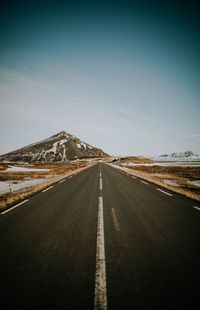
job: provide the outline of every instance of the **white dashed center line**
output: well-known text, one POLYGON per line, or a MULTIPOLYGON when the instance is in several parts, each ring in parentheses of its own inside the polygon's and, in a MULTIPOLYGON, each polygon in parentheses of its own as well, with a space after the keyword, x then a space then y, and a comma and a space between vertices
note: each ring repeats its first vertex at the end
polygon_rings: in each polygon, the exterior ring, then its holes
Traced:
POLYGON ((199 211, 200 211, 200 207, 194 206, 192 207, 194 208, 199 211))
POLYGON ((106 310, 107 308, 107 293, 106 278, 106 274, 105 253, 104 232, 103 207, 103 197, 101 196, 99 197, 98 212, 97 234, 97 238, 96 259, 96 264, 95 285, 95 294, 94 309, 97 310, 106 310))
POLYGON ((100 178, 99 188, 101 191, 103 187, 102 184, 102 178, 100 178))

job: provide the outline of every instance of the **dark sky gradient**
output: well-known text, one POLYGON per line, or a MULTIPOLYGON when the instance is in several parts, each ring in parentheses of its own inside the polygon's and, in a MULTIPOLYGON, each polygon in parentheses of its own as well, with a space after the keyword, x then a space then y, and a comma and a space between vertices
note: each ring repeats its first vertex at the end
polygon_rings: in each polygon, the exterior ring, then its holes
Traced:
POLYGON ((89 142, 104 148, 110 153, 149 154, 164 152, 181 151, 188 148, 200 153, 199 102, 200 90, 200 21, 198 1, 46 1, 7 1, 0 1, 0 96, 2 92, 2 118, 0 131, 8 133, 1 138, 0 153, 55 133, 58 130, 68 130, 89 142), (49 110, 45 121, 33 117, 33 105, 42 111, 49 110), (13 146, 10 140, 17 127, 19 138, 13 146), (58 108, 66 113, 66 118, 62 120, 62 114, 55 113, 56 97, 58 108), (18 116, 17 111, 21 109, 24 114, 23 118, 18 116), (123 140, 124 134, 128 140, 119 145, 119 140, 123 140), (155 138, 159 145, 152 147, 155 138), (81 123, 81 117, 86 121, 81 123), (28 118, 32 112, 32 118, 28 118), (60 119, 60 125, 56 119, 60 119))

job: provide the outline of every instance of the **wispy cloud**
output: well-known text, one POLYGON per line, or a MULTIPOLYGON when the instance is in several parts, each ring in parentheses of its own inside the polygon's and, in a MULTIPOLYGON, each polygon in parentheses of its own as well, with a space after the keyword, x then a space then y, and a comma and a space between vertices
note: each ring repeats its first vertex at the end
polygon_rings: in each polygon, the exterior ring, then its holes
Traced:
POLYGON ((198 141, 200 141, 200 133, 192 133, 194 134, 189 134, 185 136, 185 138, 192 139, 198 141))

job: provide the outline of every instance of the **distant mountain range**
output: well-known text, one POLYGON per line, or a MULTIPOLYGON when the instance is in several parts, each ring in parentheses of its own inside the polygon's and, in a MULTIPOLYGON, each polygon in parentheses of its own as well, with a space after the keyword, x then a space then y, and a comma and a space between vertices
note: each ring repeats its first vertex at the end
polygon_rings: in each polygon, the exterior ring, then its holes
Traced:
POLYGON ((90 145, 82 141, 78 138, 71 134, 65 131, 62 131, 46 139, 41 141, 24 147, 0 156, 0 161, 11 161, 34 162, 64 162, 64 161, 77 159, 102 157, 109 156, 104 151, 96 147, 90 145))
POLYGON ((196 154, 195 154, 191 151, 187 151, 183 152, 179 152, 179 153, 174 152, 170 154, 165 154, 161 155, 156 159, 169 160, 196 160, 194 159, 198 160, 199 159, 200 161, 200 155, 196 154))

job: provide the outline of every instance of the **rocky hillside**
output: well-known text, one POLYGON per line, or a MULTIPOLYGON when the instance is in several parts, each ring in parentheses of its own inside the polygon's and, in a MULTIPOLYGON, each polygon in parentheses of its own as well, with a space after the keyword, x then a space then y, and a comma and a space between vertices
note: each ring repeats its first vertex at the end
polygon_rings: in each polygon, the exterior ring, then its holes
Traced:
POLYGON ((188 160, 199 159, 200 157, 198 154, 195 154, 191 151, 187 151, 183 152, 177 153, 176 152, 169 154, 164 154, 159 157, 159 159, 168 160, 188 160))
POLYGON ((69 160, 85 158, 91 158, 109 156, 104 151, 98 148, 92 146, 82 141, 78 138, 71 134, 65 131, 61 132, 48 138, 44 140, 24 147, 19 149, 0 156, 0 161, 12 161, 35 162, 63 162, 69 160))
POLYGON ((151 159, 146 157, 140 156, 125 156, 127 157, 115 158, 113 161, 113 163, 126 164, 152 164, 155 162, 151 159))

